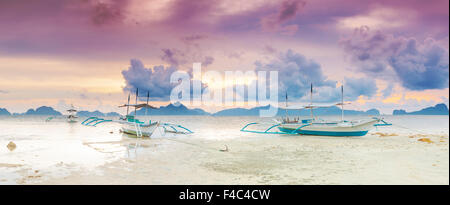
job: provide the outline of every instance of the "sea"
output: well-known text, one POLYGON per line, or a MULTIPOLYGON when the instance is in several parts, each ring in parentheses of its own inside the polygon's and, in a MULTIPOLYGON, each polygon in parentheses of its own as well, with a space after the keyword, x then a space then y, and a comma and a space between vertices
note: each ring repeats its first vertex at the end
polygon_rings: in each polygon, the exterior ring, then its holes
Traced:
MULTIPOLYGON (((393 116, 381 116, 393 126, 375 127, 366 135, 361 137, 338 137, 247 133, 239 130, 248 123, 259 122, 248 129, 265 130, 276 122, 271 118, 263 118, 248 116, 225 117, 209 116, 143 116, 138 119, 179 124, 193 131, 193 134, 175 134, 159 129, 149 138, 138 138, 127 135, 120 131, 120 123, 107 122, 92 126, 85 126, 80 123, 86 118, 80 118, 78 123, 68 123, 63 115, 47 121, 48 116, 0 116, 0 184, 444 184, 449 185, 449 116, 415 116, 411 115, 393 116)), ((366 119, 370 116, 346 116, 347 120, 366 119)), ((336 120, 341 116, 321 116, 327 120, 336 120)))

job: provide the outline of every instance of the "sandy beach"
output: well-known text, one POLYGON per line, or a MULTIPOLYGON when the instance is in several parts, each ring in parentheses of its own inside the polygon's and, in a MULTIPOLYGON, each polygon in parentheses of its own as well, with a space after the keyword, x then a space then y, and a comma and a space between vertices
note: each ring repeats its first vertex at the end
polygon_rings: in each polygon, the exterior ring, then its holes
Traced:
POLYGON ((177 118, 197 132, 191 135, 156 134, 150 139, 141 139, 131 138, 118 132, 119 127, 113 123, 96 127, 86 127, 78 124, 72 125, 62 122, 42 123, 35 119, 2 119, 3 122, 10 122, 16 126, 28 126, 27 130, 34 129, 34 134, 16 133, 12 136, 13 127, 6 135, 0 135, 1 148, 0 161, 0 183, 5 184, 449 184, 449 171, 448 116, 416 116, 412 118, 390 116, 385 117, 399 127, 392 127, 373 129, 368 135, 361 137, 331 137, 288 135, 262 135, 239 132, 240 126, 257 118, 247 117, 189 117, 177 118), (18 147, 13 151, 6 150, 6 144, 14 140, 18 147), (438 122, 428 126, 423 124, 430 121, 438 122), (35 121, 34 125, 24 125, 30 121, 35 121), (404 128, 408 125, 413 126, 414 130, 404 128), (227 146, 228 152, 220 151, 227 146))

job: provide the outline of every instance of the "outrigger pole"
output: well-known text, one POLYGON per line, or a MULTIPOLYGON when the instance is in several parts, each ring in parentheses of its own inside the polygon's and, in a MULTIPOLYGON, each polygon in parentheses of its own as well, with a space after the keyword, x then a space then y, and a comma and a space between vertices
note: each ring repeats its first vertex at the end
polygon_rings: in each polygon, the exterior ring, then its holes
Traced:
POLYGON ((288 120, 288 107, 287 109, 288 105, 288 99, 287 90, 286 93, 285 98, 285 102, 286 110, 285 108, 286 114, 286 120, 288 120))

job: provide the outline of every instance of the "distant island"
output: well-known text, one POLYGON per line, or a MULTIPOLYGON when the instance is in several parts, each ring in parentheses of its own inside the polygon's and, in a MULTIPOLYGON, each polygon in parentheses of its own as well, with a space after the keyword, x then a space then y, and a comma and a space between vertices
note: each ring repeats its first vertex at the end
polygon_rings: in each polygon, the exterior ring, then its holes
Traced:
MULTIPOLYGON (((11 114, 7 109, 1 108, 0 109, 0 115, 43 115, 60 116, 63 114, 62 113, 55 110, 54 108, 46 106, 42 106, 35 109, 29 109, 24 113, 15 113, 11 114)), ((99 117, 109 117, 120 116, 120 114, 116 112, 112 112, 104 113, 97 110, 92 112, 88 111, 78 111, 77 115, 80 116, 84 116, 88 117, 92 116, 99 117)))
MULTIPOLYGON (((237 108, 225 109, 212 114, 203 110, 204 109, 197 108, 191 109, 180 103, 178 106, 171 104, 152 109, 142 108, 136 111, 137 115, 200 115, 225 116, 258 116, 261 109, 267 110, 269 106, 263 106, 246 109, 247 108, 237 108)), ((449 115, 448 107, 444 104, 438 104, 432 107, 428 107, 418 111, 408 112, 402 109, 393 111, 393 115, 449 115)), ((23 113, 15 113, 11 114, 6 108, 0 108, 0 115, 6 116, 11 115, 47 115, 58 116, 62 114, 51 107, 46 106, 42 106, 35 109, 30 109, 23 113)), ((120 114, 116 112, 111 112, 105 113, 97 110, 95 111, 79 111, 76 115, 84 117, 111 117, 120 116, 120 114)), ((335 106, 334 107, 314 109, 314 114, 319 115, 341 115, 341 110, 339 107, 335 106)), ((380 112, 376 109, 370 109, 365 111, 351 110, 344 110, 344 115, 380 115, 380 112)), ((287 110, 288 115, 299 116, 306 116, 310 115, 310 111, 306 108, 301 110, 287 110)), ((279 108, 276 116, 282 116, 286 114, 286 109, 279 108)), ((130 114, 134 114, 134 110, 130 110, 130 114)))
POLYGON ((438 104, 433 107, 429 107, 419 110, 420 111, 406 112, 406 111, 401 109, 399 110, 395 110, 393 111, 393 115, 449 115, 449 111, 447 106, 445 104, 441 103, 442 104, 438 104))
MULTIPOLYGON (((250 109, 238 108, 227 109, 214 113, 213 116, 258 116, 260 110, 266 110, 270 107, 268 106, 255 107, 250 109)), ((338 107, 335 106, 327 108, 318 108, 313 110, 314 114, 319 115, 341 115, 342 110, 338 107)), ((380 112, 376 109, 371 109, 366 111, 348 110, 344 110, 344 115, 380 115, 380 112)), ((288 115, 301 116, 306 116, 310 115, 310 111, 311 110, 307 109, 297 110, 287 110, 288 115)), ((278 108, 277 116, 281 116, 286 115, 286 109, 278 108)))
MULTIPOLYGON (((199 108, 191 109, 188 108, 182 104, 181 103, 177 106, 171 103, 172 104, 170 104, 166 106, 162 106, 159 108, 154 109, 146 108, 142 108, 136 111, 136 115, 187 115, 209 115, 211 114, 199 108)), ((131 113, 134 114, 134 111, 131 113)))
POLYGON ((22 115, 56 115, 54 116, 62 115, 61 113, 55 110, 52 107, 42 106, 34 110, 35 109, 30 109, 22 115))
POLYGON ((11 114, 8 110, 4 108, 0 108, 0 115, 11 115, 11 114))
MULTIPOLYGON (((212 114, 198 108, 194 109, 190 109, 182 104, 175 106, 174 104, 170 104, 166 106, 161 106, 160 108, 152 109, 142 108, 136 111, 137 115, 193 115, 201 115, 224 116, 259 116, 259 111, 262 109, 268 109, 270 105, 266 106, 257 107, 249 109, 241 108, 236 108, 226 109, 212 114)), ((321 115, 341 115, 341 109, 337 107, 332 107, 330 108, 319 108, 314 110, 314 113, 321 115)), ((379 115, 380 113, 377 109, 372 109, 367 111, 344 110, 344 114, 349 115, 379 115)), ((288 110, 288 115, 302 115, 306 116, 311 114, 309 110, 288 110)), ((285 115, 286 111, 287 110, 279 108, 277 115, 285 115)), ((135 114, 132 111, 131 114, 135 114)))
POLYGON ((78 116, 89 117, 113 117, 120 116, 120 114, 116 112, 112 112, 104 113, 97 110, 92 112, 88 111, 78 111, 77 114, 78 116))

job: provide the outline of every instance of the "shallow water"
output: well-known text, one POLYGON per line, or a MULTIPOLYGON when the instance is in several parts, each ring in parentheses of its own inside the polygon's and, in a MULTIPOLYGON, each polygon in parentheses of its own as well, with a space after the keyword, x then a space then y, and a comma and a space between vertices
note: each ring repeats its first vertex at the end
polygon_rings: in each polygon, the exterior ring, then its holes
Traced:
MULTIPOLYGON (((240 132, 241 127, 250 122, 263 122, 268 124, 253 127, 263 129, 274 123, 270 118, 247 117, 177 116, 153 116, 149 119, 180 124, 194 131, 194 134, 186 135, 163 134, 159 130, 149 139, 141 139, 131 138, 119 132, 120 125, 113 123, 104 123, 94 127, 84 126, 79 123, 67 123, 62 116, 45 123, 46 116, 14 116, 0 118, 0 184, 449 184, 449 148, 448 144, 449 116, 385 116, 386 121, 393 123, 393 126, 376 128, 363 137, 337 137, 286 135, 265 135, 240 132), (18 146, 12 151, 8 150, 7 145, 11 140, 18 146), (228 147, 229 152, 221 152, 224 148, 228 147)), ((339 116, 328 116, 324 119, 339 119, 339 116)), ((346 119, 361 118, 357 116, 350 116, 346 119)))

